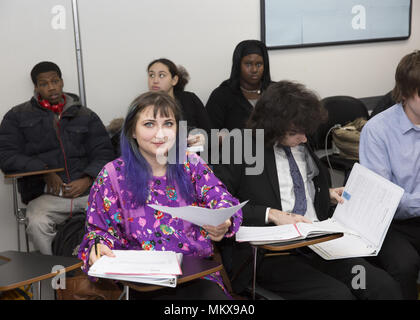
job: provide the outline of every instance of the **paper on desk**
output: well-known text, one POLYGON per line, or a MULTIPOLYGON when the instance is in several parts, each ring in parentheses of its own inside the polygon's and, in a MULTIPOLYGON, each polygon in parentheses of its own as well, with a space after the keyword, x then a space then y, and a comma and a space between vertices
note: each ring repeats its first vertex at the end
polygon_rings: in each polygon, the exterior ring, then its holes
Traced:
POLYGON ((156 251, 134 250, 112 250, 116 257, 103 256, 92 265, 89 271, 89 275, 95 276, 114 275, 166 275, 178 275, 182 273, 175 251, 156 251))
POLYGON ((180 266, 182 262, 182 254, 169 251, 154 251, 132 250, 112 250, 116 257, 103 256, 92 265, 88 273, 89 276, 116 280, 171 287, 176 287, 178 275, 182 274, 180 266))
POLYGON ((249 226, 241 226, 236 234, 236 241, 241 242, 250 242, 253 244, 263 244, 281 242, 315 237, 320 235, 324 235, 343 232, 347 230, 330 219, 321 222, 288 224, 276 226, 265 226, 261 227, 249 226))
POLYGON ((347 231, 342 238, 337 239, 311 246, 310 248, 327 260, 357 257, 376 256, 380 250, 385 237, 396 210, 404 192, 402 188, 381 176, 357 163, 355 163, 348 179, 342 196, 345 200, 343 204, 338 204, 334 212, 332 219, 348 230, 352 230, 350 235, 347 231))
POLYGON ((235 206, 227 208, 213 209, 204 208, 196 206, 172 207, 163 206, 157 205, 149 205, 151 208, 170 214, 174 217, 177 217, 195 224, 199 226, 209 225, 213 226, 217 226, 224 222, 232 216, 245 205, 248 201, 248 200, 235 206))

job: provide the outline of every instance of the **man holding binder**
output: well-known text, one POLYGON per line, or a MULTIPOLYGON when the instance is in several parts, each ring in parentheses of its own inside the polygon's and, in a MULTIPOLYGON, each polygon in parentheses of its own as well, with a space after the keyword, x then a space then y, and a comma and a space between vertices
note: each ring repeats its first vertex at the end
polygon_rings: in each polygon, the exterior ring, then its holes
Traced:
MULTIPOLYGON (((331 216, 331 204, 341 201, 342 188, 330 188, 331 183, 329 173, 323 166, 307 142, 306 135, 314 132, 325 119, 326 114, 317 96, 303 85, 288 81, 280 81, 270 86, 258 102, 248 122, 248 129, 264 129, 264 139, 265 147, 263 156, 264 168, 260 175, 246 175, 246 161, 240 164, 232 163, 215 166, 214 171, 226 185, 231 194, 243 201, 250 200, 243 208, 243 226, 254 226, 277 225, 292 223, 325 220, 331 216)), ((307 248, 292 251, 289 255, 264 256, 264 250, 258 250, 257 265, 257 282, 263 287, 274 292, 287 299, 400 299, 401 295, 396 281, 383 270, 375 267, 362 258, 352 258, 326 261, 307 248), (352 287, 352 281, 355 276, 352 272, 356 266, 364 270, 366 277, 366 287, 362 289, 352 287)), ((230 274, 234 290, 239 294, 250 286, 252 278, 252 247, 246 242, 225 241, 223 248, 224 264, 230 274)), ((243 142, 251 150, 255 150, 255 140, 243 142)))
POLYGON ((403 188, 405 191, 378 256, 374 260, 397 280, 401 287, 404 299, 417 299, 417 281, 420 268, 420 141, 420 51, 417 50, 403 57, 396 70, 395 78, 396 82, 393 91, 393 97, 396 102, 394 106, 380 113, 367 122, 361 133, 359 152, 361 164, 403 188))

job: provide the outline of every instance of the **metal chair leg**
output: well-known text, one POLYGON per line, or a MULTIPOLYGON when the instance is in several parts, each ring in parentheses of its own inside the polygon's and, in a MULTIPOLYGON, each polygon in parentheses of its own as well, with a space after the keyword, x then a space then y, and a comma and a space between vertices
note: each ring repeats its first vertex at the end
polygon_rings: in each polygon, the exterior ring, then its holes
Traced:
POLYGON ((14 213, 17 223, 17 229, 18 245, 18 249, 19 253, 21 251, 20 236, 20 226, 21 222, 20 219, 20 214, 18 206, 17 193, 17 178, 13 178, 12 180, 13 190, 13 205, 14 213))
POLYGON ((21 252, 20 236, 20 224, 18 220, 17 222, 17 233, 18 247, 18 251, 21 252))
POLYGON ((18 178, 13 178, 13 203, 14 213, 17 223, 17 229, 18 247, 18 251, 21 252, 21 242, 20 233, 21 225, 25 226, 24 227, 24 232, 26 247, 27 252, 29 252, 29 242, 28 237, 26 231, 27 221, 26 212, 26 208, 19 208, 18 203, 17 179, 18 178))
POLYGON ((30 253, 29 242, 27 231, 27 224, 28 220, 26 214, 26 208, 21 208, 19 209, 21 216, 22 222, 24 229, 24 234, 26 246, 26 251, 30 253))
POLYGON ((252 300, 255 300, 256 282, 256 277, 257 259, 257 254, 258 248, 255 246, 251 247, 253 248, 254 259, 253 264, 254 262, 253 269, 253 275, 252 292, 252 300))

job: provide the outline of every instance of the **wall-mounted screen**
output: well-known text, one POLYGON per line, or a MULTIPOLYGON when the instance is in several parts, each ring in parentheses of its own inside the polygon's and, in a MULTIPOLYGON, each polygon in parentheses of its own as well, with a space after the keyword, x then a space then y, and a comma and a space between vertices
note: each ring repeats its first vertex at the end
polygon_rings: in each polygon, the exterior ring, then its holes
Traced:
POLYGON ((342 44, 347 43, 409 39, 411 30, 411 0, 261 0, 261 38, 269 49, 279 49, 284 48, 342 44))

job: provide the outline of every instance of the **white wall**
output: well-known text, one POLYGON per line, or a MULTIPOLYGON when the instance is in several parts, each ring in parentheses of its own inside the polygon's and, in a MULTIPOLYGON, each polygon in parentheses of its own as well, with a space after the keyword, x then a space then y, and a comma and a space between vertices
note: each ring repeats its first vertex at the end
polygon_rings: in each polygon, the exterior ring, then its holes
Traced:
MULTIPOLYGON (((87 98, 87 105, 97 112, 106 125, 114 118, 124 116, 127 106, 135 96, 146 90, 146 66, 153 58, 166 57, 186 67, 192 77, 187 89, 196 93, 205 103, 212 90, 230 75, 232 55, 235 45, 243 39, 260 39, 260 5, 258 0, 78 0, 87 98)), ((72 20, 71 0, 0 0, 0 71, 0 117, 13 106, 31 97, 33 87, 29 77, 30 70, 35 63, 41 60, 51 59, 59 64, 63 72, 65 91, 78 92, 72 20), (55 15, 50 10, 57 4, 66 7, 66 30, 53 30, 50 24, 55 15)), ((411 36, 408 40, 296 49, 269 50, 272 80, 292 79, 302 82, 319 93, 321 97, 342 94, 364 97, 384 94, 392 88, 395 68, 401 57, 407 53, 420 47, 420 0, 413 0, 411 36)), ((0 251, 16 248, 16 225, 12 216, 11 185, 3 180, 0 184, 0 202, 2 206, 0 213, 0 251)))
MULTIPOLYGON (((184 65, 190 73, 191 79, 187 89, 196 93, 205 103, 213 89, 229 76, 233 50, 238 42, 245 39, 260 39, 260 0, 145 0, 141 1, 129 0, 116 1, 110 0, 79 0, 86 82, 87 101, 92 107, 100 109, 104 122, 108 123, 112 118, 124 115, 127 106, 136 95, 146 90, 146 66, 151 60, 164 56, 170 58, 176 63, 184 65)), ((269 51, 272 76, 273 80, 291 79, 303 82, 323 96, 345 94, 361 97, 381 95, 392 89, 395 67, 403 55, 419 47, 420 41, 420 5, 418 0, 413 0, 412 35, 408 40, 396 41, 269 51)))
MULTIPOLYGON (((78 90, 73 27, 71 15, 71 1, 67 0, 0 0, 0 98, 0 120, 11 107, 28 100, 33 95, 33 86, 30 76, 31 69, 38 62, 46 60, 53 60, 59 65, 63 73, 65 86, 69 90, 74 92, 78 90), (57 5, 62 5, 67 13, 66 25, 65 29, 54 30, 50 24, 55 15, 50 12, 57 5)), ((13 215, 12 196, 12 184, 0 175, 0 251, 17 249, 17 225, 13 215)))

